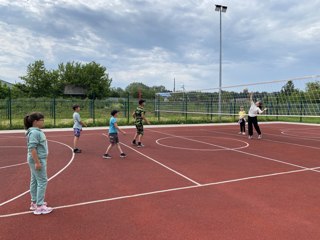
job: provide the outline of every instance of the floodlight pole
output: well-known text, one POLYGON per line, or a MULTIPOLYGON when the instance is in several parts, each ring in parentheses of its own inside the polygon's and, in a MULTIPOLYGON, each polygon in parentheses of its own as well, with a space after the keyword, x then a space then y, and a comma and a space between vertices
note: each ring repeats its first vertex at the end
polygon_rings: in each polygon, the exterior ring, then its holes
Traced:
POLYGON ((215 11, 218 11, 220 14, 220 52, 219 69, 219 95, 218 110, 220 121, 221 119, 221 103, 222 85, 222 12, 226 12, 227 8, 227 6, 219 5, 215 5, 215 11))

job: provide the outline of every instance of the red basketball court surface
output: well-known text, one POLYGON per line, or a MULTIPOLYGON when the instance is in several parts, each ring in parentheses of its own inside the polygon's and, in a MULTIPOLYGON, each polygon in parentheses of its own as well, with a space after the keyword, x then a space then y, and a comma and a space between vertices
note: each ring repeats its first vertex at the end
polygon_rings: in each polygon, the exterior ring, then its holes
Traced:
POLYGON ((108 146, 107 129, 84 129, 80 138, 79 145, 83 152, 75 155, 72 150, 73 134, 72 130, 45 130, 49 145, 48 172, 49 181, 45 200, 55 209, 51 214, 36 216, 29 211, 30 199, 29 189, 30 173, 26 158, 26 140, 23 132, 0 132, 0 239, 113 239, 117 240, 124 239, 181 239, 185 240, 206 239, 255 239, 300 239, 320 240, 320 125, 287 124, 281 123, 260 124, 264 139, 258 140, 256 134, 250 141, 247 136, 239 135, 237 125, 206 125, 146 127, 143 142, 146 147, 138 148, 130 143, 136 130, 132 128, 125 129, 126 135, 119 134, 122 149, 128 156, 122 160, 116 147, 111 151, 112 159, 101 158, 108 146))

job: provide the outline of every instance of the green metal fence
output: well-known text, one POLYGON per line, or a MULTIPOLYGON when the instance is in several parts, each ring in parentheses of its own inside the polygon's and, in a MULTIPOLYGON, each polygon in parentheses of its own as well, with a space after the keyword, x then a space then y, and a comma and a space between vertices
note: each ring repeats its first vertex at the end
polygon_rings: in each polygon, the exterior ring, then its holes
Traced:
MULTIPOLYGON (((18 99, 0 99, 0 129, 19 129, 23 128, 23 119, 26 114, 33 112, 40 112, 44 114, 45 118, 45 127, 69 127, 73 125, 73 121, 72 116, 73 112, 72 105, 77 104, 81 106, 80 114, 82 119, 91 126, 105 126, 110 117, 110 112, 115 109, 120 110, 119 121, 123 124, 129 124, 133 121, 131 114, 138 104, 138 99, 128 97, 126 98, 109 98, 104 100, 78 99, 58 99, 40 98, 18 99)), ((149 116, 153 116, 154 110, 154 100, 147 100, 146 110, 149 116)))
MULTIPOLYGON (((130 116, 138 104, 138 99, 129 97, 124 98, 109 98, 104 100, 78 99, 59 99, 39 98, 17 99, 0 99, 0 129, 23 129, 23 117, 30 112, 42 112, 45 116, 45 127, 71 127, 73 124, 72 116, 73 112, 72 106, 77 103, 81 108, 80 114, 82 119, 90 126, 106 126, 110 116, 110 112, 114 109, 121 111, 118 120, 120 125, 126 125, 133 124, 133 118, 130 116)), ((196 100, 184 95, 184 97, 176 101, 165 101, 165 99, 157 97, 146 101, 146 107, 147 117, 153 124, 178 123, 201 123, 224 122, 236 122, 239 108, 244 103, 238 102, 236 98, 222 102, 222 116, 218 114, 218 101, 212 96, 204 100, 196 100)), ((316 123, 320 123, 320 106, 316 103, 311 105, 303 101, 297 102, 283 102, 271 101, 266 98, 264 102, 268 108, 267 116, 260 116, 258 120, 275 121, 307 122, 316 123), (314 117, 306 117, 312 113, 314 117)), ((245 109, 249 109, 249 105, 245 105, 245 109)))

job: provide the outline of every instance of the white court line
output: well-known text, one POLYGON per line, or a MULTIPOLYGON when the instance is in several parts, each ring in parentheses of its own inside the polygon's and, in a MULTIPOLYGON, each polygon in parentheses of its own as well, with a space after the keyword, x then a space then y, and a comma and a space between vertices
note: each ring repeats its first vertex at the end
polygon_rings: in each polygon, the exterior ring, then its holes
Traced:
MULTIPOLYGON (((4 169, 13 167, 23 165, 28 163, 26 162, 23 163, 10 165, 6 166, 0 167, 0 169, 4 169)), ((26 146, 0 146, 0 148, 26 148, 26 146)))
MULTIPOLYGON (((154 162, 170 171, 176 174, 193 183, 197 185, 201 185, 201 184, 184 175, 169 167, 150 157, 140 152, 126 144, 123 143, 119 143, 134 151, 148 159, 154 162)), ((104 134, 103 135, 108 137, 108 135, 104 134)))
MULTIPOLYGON (((57 141, 51 140, 47 140, 49 141, 57 143, 65 146, 69 148, 72 152, 72 156, 68 163, 68 164, 55 174, 48 179, 48 181, 52 180, 53 179, 61 173, 73 162, 75 155, 74 151, 73 153, 73 148, 66 144, 57 141)), ((4 202, 0 203, 0 207, 1 207, 6 204, 11 202, 25 195, 31 191, 29 190, 27 191, 26 191, 17 196, 10 199, 4 202)))
MULTIPOLYGON (((283 144, 293 145, 297 145, 297 146, 313 148, 319 150, 320 148, 310 146, 306 145, 302 145, 293 143, 278 141, 271 140, 267 139, 263 139, 263 141, 275 142, 283 144)), ((306 168, 306 167, 293 164, 288 163, 283 161, 277 160, 275 159, 273 160, 270 158, 265 157, 257 155, 258 157, 266 159, 279 162, 290 165, 299 167, 300 168, 306 168)), ((211 130, 210 132, 222 134, 226 135, 239 136, 235 134, 226 133, 217 131, 213 131, 211 130)), ((314 169, 310 171, 319 172, 313 168, 314 169)), ((242 152, 242 153, 251 155, 252 154, 248 153, 242 152)), ((274 135, 277 136, 282 136, 280 135, 274 135)), ((234 150, 240 152, 242 151, 234 150)))
MULTIPOLYGON (((307 145, 294 143, 282 141, 273 140, 269 139, 263 138, 263 141, 267 141, 279 143, 291 145, 302 147, 310 148, 313 149, 320 150, 320 147, 316 147, 307 145)), ((228 133, 219 131, 210 130, 210 132, 233 136, 240 136, 241 138, 241 135, 228 133)), ((284 137, 287 138, 292 139, 292 137, 289 137, 284 135, 280 135, 274 134, 266 133, 262 135, 268 135, 280 137, 284 137)), ((206 130, 201 130, 204 131, 209 132, 206 130)), ((304 139, 307 140, 312 140, 310 139, 304 139)), ((300 139, 302 139, 301 137, 300 139)))
MULTIPOLYGON (((308 171, 313 169, 306 169, 308 168, 304 169, 283 172, 268 174, 255 176, 236 179, 227 180, 223 181, 215 182, 199 185, 186 186, 186 187, 173 188, 164 190, 155 191, 123 196, 103 199, 91 201, 84 202, 73 204, 65 205, 54 207, 55 211, 57 209, 62 209, 75 207, 100 203, 113 201, 126 199, 135 198, 146 196, 159 194, 184 190, 198 188, 206 187, 210 186, 219 185, 238 182, 243 181, 251 180, 255 179, 271 177, 276 176, 296 173, 308 171)), ((15 216, 24 215, 32 213, 32 211, 27 211, 23 212, 19 212, 10 214, 0 215, 0 218, 6 218, 15 216)))
MULTIPOLYGON (((166 137, 155 140, 158 145, 174 149, 186 150, 189 151, 223 151, 227 149, 209 149, 211 148, 204 149, 186 148, 182 147, 178 147, 167 145, 160 143, 161 140, 163 140, 171 138, 176 138, 174 137, 168 136, 170 137, 166 137)), ((241 140, 229 138, 218 138, 221 139, 227 139, 244 143, 246 144, 243 146, 232 148, 229 149, 240 149, 247 148, 249 145, 249 143, 241 140)), ((186 136, 184 137, 203 138, 213 138, 217 139, 217 137, 207 136, 186 136)))
MULTIPOLYGON (((309 136, 305 137, 300 137, 299 135, 295 135, 291 133, 288 133, 284 131, 281 131, 281 134, 290 138, 291 136, 291 138, 293 137, 295 138, 308 140, 313 141, 320 141, 319 137, 313 137, 309 136)), ((300 134, 303 135, 303 133, 300 134)))
MULTIPOLYGON (((293 166, 299 168, 306 169, 304 168, 306 167, 294 164, 293 164, 279 160, 263 156, 246 152, 235 149, 226 148, 226 147, 214 144, 211 144, 204 142, 192 139, 186 138, 182 136, 172 135, 174 134, 168 134, 166 133, 153 130, 148 129, 150 130, 149 131, 160 133, 165 135, 172 136, 183 139, 186 139, 191 141, 198 142, 205 144, 214 146, 218 147, 231 151, 237 152, 243 154, 248 155, 259 158, 265 159, 267 160, 276 162, 281 163, 287 165, 293 166)), ((211 130, 210 132, 212 132, 211 130)))
POLYGON ((0 167, 0 171, 2 169, 4 169, 13 167, 20 166, 28 163, 26 162, 23 163, 11 165, 0 167))

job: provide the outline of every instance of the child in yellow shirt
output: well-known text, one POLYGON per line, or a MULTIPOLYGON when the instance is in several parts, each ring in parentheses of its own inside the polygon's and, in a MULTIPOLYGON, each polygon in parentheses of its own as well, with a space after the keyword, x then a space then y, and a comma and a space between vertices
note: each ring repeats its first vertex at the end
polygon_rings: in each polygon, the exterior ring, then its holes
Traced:
POLYGON ((240 130, 239 134, 245 135, 245 131, 246 133, 245 129, 246 119, 245 120, 246 112, 244 110, 243 106, 240 107, 239 116, 239 120, 238 122, 240 126, 240 130))

